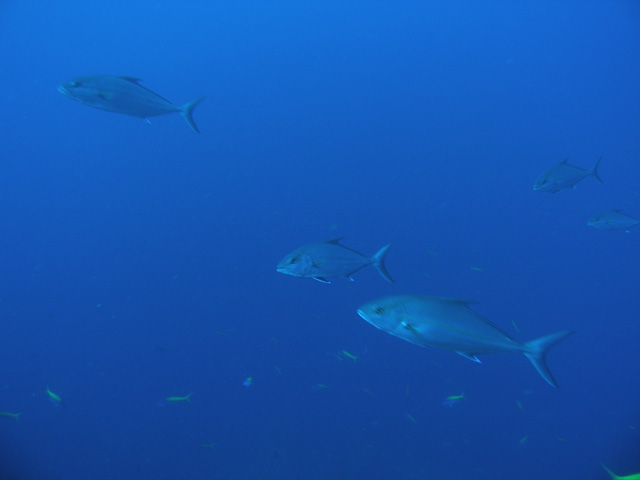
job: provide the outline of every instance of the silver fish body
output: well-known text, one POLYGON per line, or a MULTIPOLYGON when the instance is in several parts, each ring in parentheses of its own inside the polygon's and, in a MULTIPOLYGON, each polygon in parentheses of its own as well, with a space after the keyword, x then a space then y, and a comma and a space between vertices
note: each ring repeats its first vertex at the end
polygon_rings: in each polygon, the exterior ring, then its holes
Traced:
POLYGON ((539 373, 551 386, 558 386, 544 360, 549 349, 573 332, 568 331, 560 332, 523 343, 518 342, 488 320, 471 309, 468 302, 460 300, 425 296, 402 295, 383 298, 362 306, 357 312, 363 319, 380 330, 420 346, 441 348, 453 351, 471 360, 480 362, 476 355, 509 352, 521 352, 528 358, 539 373))
POLYGON ((339 243, 341 239, 335 239, 329 241, 310 244, 299 248, 285 256, 279 263, 277 267, 278 272, 296 277, 311 278, 324 283, 330 283, 326 278, 337 277, 344 277, 352 280, 351 276, 355 273, 369 265, 373 265, 384 278, 393 284, 393 281, 386 269, 384 262, 386 254, 392 244, 385 245, 372 257, 366 256, 339 243))
POLYGON ((192 117, 193 109, 204 97, 198 99, 183 106, 177 106, 140 84, 140 79, 129 77, 124 77, 109 75, 95 75, 74 78, 58 87, 59 92, 85 105, 98 109, 144 118, 171 113, 178 113, 183 116, 191 128, 200 133, 192 117))
POLYGON ((623 230, 628 232, 631 227, 638 225, 640 225, 640 220, 623 213, 621 209, 611 210, 601 212, 595 215, 588 221, 588 225, 595 228, 606 230, 623 230))
POLYGON ((561 190, 574 188, 576 184, 585 178, 592 175, 601 183, 603 183, 598 173, 598 168, 602 158, 600 157, 592 170, 587 170, 580 167, 569 164, 567 158, 559 164, 552 167, 539 176, 534 185, 532 190, 552 193, 556 193, 561 190))

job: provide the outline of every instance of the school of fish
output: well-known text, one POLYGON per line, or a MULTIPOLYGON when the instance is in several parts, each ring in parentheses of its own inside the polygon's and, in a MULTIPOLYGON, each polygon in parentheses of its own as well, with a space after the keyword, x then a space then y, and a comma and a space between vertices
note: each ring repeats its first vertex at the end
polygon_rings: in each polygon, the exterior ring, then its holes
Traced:
MULTIPOLYGON (((410 295, 398 295, 379 299, 360 307, 357 312, 365 321, 382 331, 416 345, 451 350, 475 362, 480 362, 477 355, 514 352, 523 354, 547 383, 556 388, 557 384, 546 363, 546 355, 552 347, 569 336, 572 331, 562 331, 522 343, 514 339, 498 327, 472 309, 469 302, 457 299, 410 295)), ((140 84, 141 80, 135 77, 108 75, 77 76, 57 88, 64 95, 90 107, 146 119, 153 116, 176 113, 183 117, 193 131, 200 133, 192 115, 195 107, 203 100, 204 96, 179 107, 140 84)), ((385 259, 392 243, 386 244, 370 257, 340 243, 342 238, 308 244, 297 248, 283 258, 277 265, 277 272, 296 277, 313 279, 322 283, 330 283, 329 279, 342 278, 353 281, 353 275, 368 266, 372 266, 388 282, 395 283, 385 266, 385 259)), ((541 192, 555 193, 572 188, 587 177, 594 177, 598 182, 603 183, 599 173, 600 157, 590 170, 569 163, 567 159, 543 172, 534 183, 533 190, 541 192)), ((628 232, 630 228, 640 224, 639 220, 617 209, 604 211, 594 215, 587 223, 591 227, 606 230, 619 230, 628 232)), ((187 396, 166 399, 172 402, 190 400, 187 396)), ((48 391, 53 401, 60 403, 53 393, 48 391)))

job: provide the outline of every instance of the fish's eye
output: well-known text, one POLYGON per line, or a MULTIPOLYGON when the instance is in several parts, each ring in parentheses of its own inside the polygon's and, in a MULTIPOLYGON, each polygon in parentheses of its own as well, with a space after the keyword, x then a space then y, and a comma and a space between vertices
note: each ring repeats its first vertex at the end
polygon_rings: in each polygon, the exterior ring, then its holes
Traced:
POLYGON ((297 261, 297 257, 294 257, 290 259, 289 263, 290 265, 294 265, 297 261))
POLYGON ((376 307, 374 311, 375 313, 379 315, 383 314, 385 310, 383 309, 385 308, 380 307, 376 307))
POLYGON ((72 81, 71 83, 70 81, 70 86, 75 88, 76 87, 80 87, 81 85, 81 83, 77 81, 72 81))

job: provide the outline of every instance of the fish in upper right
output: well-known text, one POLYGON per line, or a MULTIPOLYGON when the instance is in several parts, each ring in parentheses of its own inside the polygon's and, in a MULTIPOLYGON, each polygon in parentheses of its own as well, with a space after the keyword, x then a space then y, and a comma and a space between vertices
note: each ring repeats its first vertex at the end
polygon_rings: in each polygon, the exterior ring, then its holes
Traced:
POLYGON ((639 220, 624 213, 620 209, 614 210, 604 211, 595 215, 588 221, 588 225, 595 228, 606 230, 623 230, 629 233, 629 228, 640 224, 640 220, 639 220))
POLYGON ((394 283, 386 269, 384 259, 391 244, 387 244, 371 257, 366 256, 339 243, 341 238, 333 240, 306 245, 295 250, 284 257, 279 263, 277 267, 278 272, 296 277, 311 278, 323 283, 330 283, 326 278, 331 277, 344 277, 352 280, 351 275, 372 264, 387 281, 394 283))
POLYGON ((587 170, 580 167, 569 164, 567 159, 544 172, 534 183, 533 190, 554 193, 564 189, 574 188, 576 184, 588 176, 593 175, 601 184, 603 182, 598 173, 598 169, 602 156, 597 161, 593 169, 587 170))

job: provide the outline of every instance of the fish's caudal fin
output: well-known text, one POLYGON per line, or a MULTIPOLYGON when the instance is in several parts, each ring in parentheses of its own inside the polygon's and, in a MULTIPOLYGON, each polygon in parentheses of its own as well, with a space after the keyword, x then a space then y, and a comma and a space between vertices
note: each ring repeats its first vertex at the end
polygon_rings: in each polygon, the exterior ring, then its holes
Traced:
POLYGON ((541 376, 551 385, 557 388, 557 384, 552 375, 546 363, 546 356, 548 352, 553 346, 574 333, 571 331, 562 331, 539 338, 525 343, 523 351, 524 355, 528 358, 541 376))
POLYGON ((200 133, 198 128, 193 119, 192 114, 195 108, 205 97, 203 96, 179 108, 179 112, 187 122, 189 125, 195 132, 200 133))
POLYGON ((591 173, 600 183, 604 183, 598 173, 598 169, 602 158, 601 156, 597 161, 594 167, 591 172, 591 173))
POLYGON ((388 251, 392 244, 390 243, 383 247, 373 256, 371 260, 373 265, 384 278, 391 283, 395 283, 387 271, 384 263, 385 257, 388 251))

